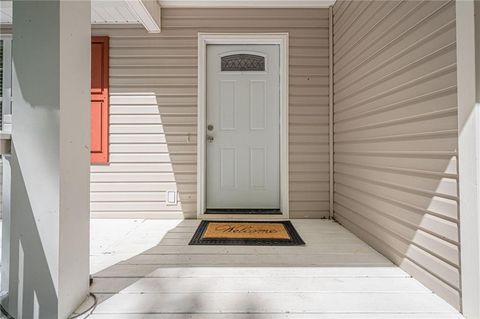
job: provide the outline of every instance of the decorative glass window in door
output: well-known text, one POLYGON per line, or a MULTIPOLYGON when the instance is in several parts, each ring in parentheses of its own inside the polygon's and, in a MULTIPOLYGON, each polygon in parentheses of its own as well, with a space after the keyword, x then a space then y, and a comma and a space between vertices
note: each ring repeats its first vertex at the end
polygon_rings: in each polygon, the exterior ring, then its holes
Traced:
POLYGON ((221 71, 265 71, 265 57, 256 55, 248 54, 235 54, 231 55, 225 56, 221 58, 221 71))

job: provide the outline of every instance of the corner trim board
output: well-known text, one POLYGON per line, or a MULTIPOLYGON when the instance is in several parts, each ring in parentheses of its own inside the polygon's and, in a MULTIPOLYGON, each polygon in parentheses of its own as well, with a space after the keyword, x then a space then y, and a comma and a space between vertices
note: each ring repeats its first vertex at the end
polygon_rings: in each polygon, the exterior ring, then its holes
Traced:
POLYGON ((333 65, 334 67, 333 60, 333 8, 331 5, 329 8, 329 217, 334 219, 334 152, 334 119, 333 90, 333 65))
POLYGON ((479 69, 480 57, 478 38, 476 40, 475 28, 479 29, 480 25, 476 22, 474 11, 480 11, 480 6, 473 0, 456 1, 457 80, 458 108, 458 154, 459 196, 460 242, 461 288, 461 305, 463 315, 467 318, 480 318, 480 254, 480 218, 478 213, 480 209, 480 164, 478 160, 480 156, 480 101, 478 101, 477 93, 476 73, 479 69))

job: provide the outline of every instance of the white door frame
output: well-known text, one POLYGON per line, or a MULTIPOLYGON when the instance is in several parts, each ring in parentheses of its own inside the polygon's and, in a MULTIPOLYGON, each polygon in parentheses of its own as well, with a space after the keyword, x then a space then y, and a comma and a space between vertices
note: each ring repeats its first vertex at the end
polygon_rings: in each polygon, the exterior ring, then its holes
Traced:
POLYGON ((238 219, 279 218, 284 219, 289 217, 289 190, 288 186, 289 180, 288 157, 288 74, 289 66, 288 61, 289 37, 288 33, 198 33, 198 98, 197 149, 197 218, 201 219, 216 218, 228 218, 233 217, 238 219), (223 44, 227 45, 238 44, 252 45, 255 44, 266 45, 270 44, 279 45, 280 51, 280 205, 281 215, 262 215, 258 214, 252 215, 242 214, 228 215, 214 214, 210 215, 205 213, 206 207, 206 114, 207 108, 206 103, 207 93, 206 89, 207 79, 207 70, 206 66, 207 48, 208 44, 223 44))

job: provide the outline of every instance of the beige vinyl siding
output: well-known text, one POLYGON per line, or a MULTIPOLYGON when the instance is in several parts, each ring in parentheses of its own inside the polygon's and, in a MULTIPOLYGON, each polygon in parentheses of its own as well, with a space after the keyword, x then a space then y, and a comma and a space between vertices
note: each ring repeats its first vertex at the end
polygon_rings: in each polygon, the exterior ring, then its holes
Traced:
POLYGON ((460 308, 460 288, 457 174, 457 121, 455 1, 337 1, 334 7, 334 164, 334 211, 337 220, 457 308, 460 308))
POLYGON ((318 218, 328 216, 329 181, 328 144, 328 9, 162 9, 162 33, 149 35, 142 27, 93 27, 94 35, 110 35, 110 74, 111 92, 110 139, 111 163, 106 166, 91 166, 91 209, 93 217, 154 217, 158 218, 179 217, 196 217, 197 85, 197 32, 224 32, 290 32, 289 146, 290 182, 290 217, 295 218, 318 218), (164 191, 177 188, 180 192, 180 202, 178 206, 166 206, 164 191))

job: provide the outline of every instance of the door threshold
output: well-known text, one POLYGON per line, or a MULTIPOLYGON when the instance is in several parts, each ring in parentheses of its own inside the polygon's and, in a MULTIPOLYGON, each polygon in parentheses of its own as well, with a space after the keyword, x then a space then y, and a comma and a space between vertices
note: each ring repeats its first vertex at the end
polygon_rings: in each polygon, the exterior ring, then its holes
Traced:
POLYGON ((205 214, 226 215, 282 215, 282 212, 278 209, 207 209, 205 213, 205 214))

